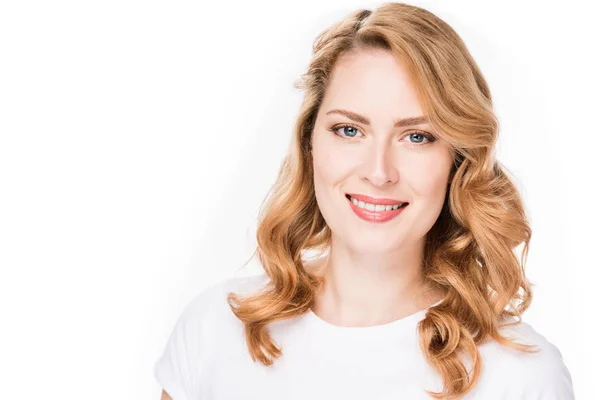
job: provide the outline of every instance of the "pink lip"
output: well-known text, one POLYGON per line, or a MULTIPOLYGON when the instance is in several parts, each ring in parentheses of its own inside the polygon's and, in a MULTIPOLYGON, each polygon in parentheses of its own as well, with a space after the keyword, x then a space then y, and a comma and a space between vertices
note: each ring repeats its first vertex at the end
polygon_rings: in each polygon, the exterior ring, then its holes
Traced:
MULTIPOLYGON (((357 206, 349 199, 348 200, 350 205, 355 214, 360 218, 366 221, 371 222, 386 222, 394 218, 400 214, 408 205, 407 204, 395 210, 379 211, 380 212, 366 210, 357 206)), ((392 203, 393 204, 397 204, 400 202, 392 203)))
POLYGON ((352 196, 352 197, 365 202, 373 204, 384 205, 394 205, 402 203, 406 203, 408 201, 392 199, 384 198, 375 198, 368 196, 359 194, 351 193, 345 193, 348 195, 352 196))

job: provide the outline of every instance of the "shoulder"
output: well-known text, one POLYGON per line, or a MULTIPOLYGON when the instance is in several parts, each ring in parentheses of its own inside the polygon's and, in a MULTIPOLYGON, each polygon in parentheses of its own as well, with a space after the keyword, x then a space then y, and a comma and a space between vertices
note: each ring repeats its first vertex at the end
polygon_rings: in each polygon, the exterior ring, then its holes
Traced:
POLYGON ((223 281, 221 284, 222 290, 227 293, 232 292, 242 294, 246 294, 255 293, 260 290, 264 288, 269 281, 268 276, 264 273, 256 275, 245 276, 239 277, 232 277, 223 281))
POLYGON ((240 326, 240 321, 235 317, 227 300, 228 294, 232 292, 242 295, 253 293, 259 291, 268 281, 268 277, 264 274, 239 277, 232 277, 226 278, 203 289, 186 305, 178 321, 178 329, 183 329, 198 340, 212 340, 216 333, 222 334, 240 326))
POLYGON ((227 301, 227 296, 231 292, 246 294, 260 290, 264 284, 268 282, 268 277, 262 274, 253 276, 239 277, 230 277, 214 283, 198 292, 184 308, 179 317, 173 331, 172 337, 178 340, 191 358, 207 360, 218 355, 219 349, 236 342, 239 337, 243 337, 243 325, 233 313, 227 301))
POLYGON ((516 343, 534 345, 539 350, 534 353, 526 353, 503 346, 491 339, 479 346, 480 355, 482 360, 482 368, 481 385, 495 388, 511 398, 534 398, 546 400, 574 399, 571 376, 563 360, 560 350, 527 322, 522 321, 513 325, 505 325, 500 328, 500 332, 503 336, 513 339, 516 343))
POLYGON ((268 277, 264 274, 239 277, 232 277, 226 278, 205 288, 196 294, 183 310, 181 318, 187 325, 191 324, 206 325, 209 318, 213 323, 215 318, 219 318, 230 309, 227 302, 227 295, 232 292, 243 295, 253 293, 260 290, 268 281, 268 277))

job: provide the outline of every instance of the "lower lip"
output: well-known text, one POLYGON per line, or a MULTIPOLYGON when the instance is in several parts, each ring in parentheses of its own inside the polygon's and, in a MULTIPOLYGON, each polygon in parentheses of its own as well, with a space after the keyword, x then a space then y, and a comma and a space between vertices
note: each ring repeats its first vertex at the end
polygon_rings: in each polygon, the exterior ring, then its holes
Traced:
POLYGON ((347 198, 352 209, 357 216, 362 219, 366 221, 373 222, 386 222, 394 218, 400 214, 408 205, 407 204, 395 210, 378 211, 370 211, 366 209, 360 208, 347 198))

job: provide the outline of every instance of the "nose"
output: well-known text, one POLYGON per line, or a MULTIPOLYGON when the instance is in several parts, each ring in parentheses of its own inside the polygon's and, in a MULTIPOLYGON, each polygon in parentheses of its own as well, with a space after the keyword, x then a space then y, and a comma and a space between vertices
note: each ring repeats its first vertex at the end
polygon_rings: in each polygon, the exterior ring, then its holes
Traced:
POLYGON ((396 165, 395 155, 392 146, 388 143, 373 141, 367 150, 362 164, 361 175, 362 180, 365 180, 378 187, 382 187, 396 183, 399 178, 399 172, 396 165))

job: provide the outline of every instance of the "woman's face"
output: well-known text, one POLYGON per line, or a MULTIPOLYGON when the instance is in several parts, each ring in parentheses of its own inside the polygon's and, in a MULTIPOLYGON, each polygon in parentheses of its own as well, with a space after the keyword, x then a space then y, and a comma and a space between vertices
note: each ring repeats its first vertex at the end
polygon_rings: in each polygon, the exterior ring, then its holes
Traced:
POLYGON ((435 140, 431 126, 425 122, 411 121, 395 125, 394 121, 424 116, 415 91, 402 65, 389 53, 373 50, 354 53, 338 60, 322 104, 319 110, 312 137, 315 194, 320 210, 333 235, 355 251, 376 253, 395 250, 422 239, 434 224, 442 209, 453 160, 450 148, 440 140, 435 140), (384 199, 386 211, 369 203, 377 202, 362 196, 384 199), (398 212, 393 204, 409 203, 398 212), (348 197, 349 193, 355 195, 357 206, 348 197), (367 200, 364 204, 356 200, 367 200))

